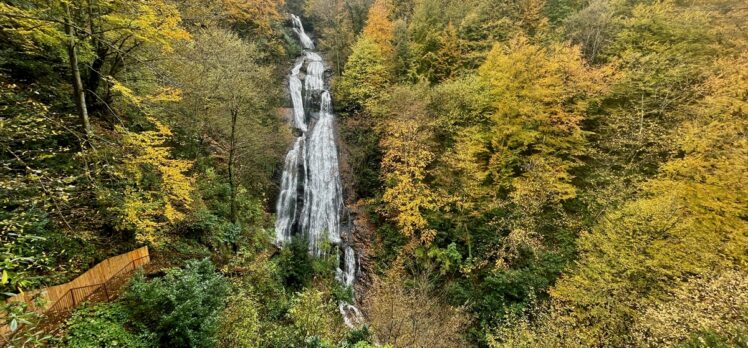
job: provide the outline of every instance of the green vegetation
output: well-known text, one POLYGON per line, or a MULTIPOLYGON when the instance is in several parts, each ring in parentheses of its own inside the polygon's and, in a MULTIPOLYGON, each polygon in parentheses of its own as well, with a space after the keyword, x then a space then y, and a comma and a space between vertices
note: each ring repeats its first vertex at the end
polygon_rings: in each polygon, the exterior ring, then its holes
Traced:
POLYGON ((69 330, 66 339, 65 346, 70 347, 119 347, 138 348, 151 347, 154 340, 148 333, 142 334, 134 334, 126 329, 130 319, 130 314, 127 308, 121 304, 109 304, 99 305, 78 310, 69 320, 67 329, 69 330))
POLYGON ((148 244, 154 269, 136 276, 115 302, 82 306, 54 333, 27 304, 2 304, 0 315, 10 331, 2 331, 0 346, 138 347, 748 347, 748 52, 748 9, 740 0, 656 1, 592 0, 142 0, 5 0, 0 5, 0 291, 6 295, 66 282, 105 258, 148 244), (354 291, 335 280, 336 254, 313 258, 300 238, 281 249, 272 244, 279 171, 293 134, 278 110, 288 106, 282 85, 301 48, 286 14, 299 14, 332 71, 332 89, 339 131, 341 167, 363 272, 354 294, 368 324, 348 329, 337 306, 353 299, 354 291))
MULTIPOLYGON (((473 317, 468 338, 472 344, 511 347, 560 347, 699 346, 740 345, 747 312, 737 285, 723 277, 745 277, 746 245, 746 110, 746 36, 739 23, 747 21, 745 8, 736 1, 551 1, 433 0, 399 1, 377 0, 336 85, 344 135, 354 173, 367 173, 353 180, 377 229, 372 247, 376 254, 376 268, 397 272, 403 280, 428 274, 433 285, 453 306, 463 306, 473 317), (685 288, 704 295, 686 299, 685 288)), ((389 323, 372 322, 374 332, 380 335, 389 323)))
POLYGON ((225 305, 225 299, 230 291, 227 279, 216 273, 212 264, 207 260, 200 262, 188 262, 184 269, 168 269, 164 277, 146 283, 141 274, 135 278, 122 299, 128 305, 133 317, 137 319, 140 325, 156 333, 158 341, 162 346, 183 347, 213 347, 213 340, 219 319, 218 315, 225 305))

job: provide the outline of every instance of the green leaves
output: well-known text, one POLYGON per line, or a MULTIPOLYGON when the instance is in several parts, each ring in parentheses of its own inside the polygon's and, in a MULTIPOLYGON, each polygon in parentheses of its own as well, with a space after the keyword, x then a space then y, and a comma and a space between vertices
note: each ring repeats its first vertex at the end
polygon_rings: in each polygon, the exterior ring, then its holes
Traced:
POLYGON ((230 289, 228 282, 224 277, 217 273, 212 263, 207 260, 199 261, 193 260, 187 262, 186 267, 169 269, 164 277, 147 282, 142 274, 135 278, 123 298, 131 313, 133 321, 139 323, 157 336, 158 341, 173 347, 212 347, 216 339, 215 335, 219 322, 219 315, 225 306, 230 289))
POLYGON ((371 39, 364 36, 359 39, 353 47, 353 50, 346 64, 346 69, 335 88, 335 93, 344 105, 350 109, 370 108, 374 107, 389 84, 389 74, 383 54, 379 46, 371 39))
POLYGON ((130 311, 121 302, 111 304, 103 304, 87 307, 83 307, 75 311, 72 316, 66 323, 67 334, 65 340, 66 347, 78 348, 93 347, 91 346, 112 348, 116 347, 131 348, 139 348, 154 347, 156 343, 152 334, 148 333, 137 333, 128 328, 131 324, 130 311))
POLYGON ((43 346, 50 342, 51 336, 39 329, 39 325, 44 318, 42 314, 38 313, 35 309, 44 305, 43 301, 38 297, 33 299, 33 308, 29 303, 16 301, 0 303, 0 316, 2 320, 0 323, 4 328, 0 333, 0 338, 5 345, 9 347, 21 347, 30 345, 35 346, 43 346))

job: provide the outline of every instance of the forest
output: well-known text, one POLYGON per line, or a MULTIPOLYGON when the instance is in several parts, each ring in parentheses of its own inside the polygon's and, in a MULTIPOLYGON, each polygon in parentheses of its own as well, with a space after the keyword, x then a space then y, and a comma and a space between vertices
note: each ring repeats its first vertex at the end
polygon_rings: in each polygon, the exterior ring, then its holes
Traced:
POLYGON ((748 348, 748 3, 738 0, 0 0, 0 347, 296 347, 313 348, 486 347, 607 347, 748 348), (59 321, 52 320, 39 289, 69 282, 106 259, 146 245, 151 263, 133 272, 112 300, 77 303, 59 321))

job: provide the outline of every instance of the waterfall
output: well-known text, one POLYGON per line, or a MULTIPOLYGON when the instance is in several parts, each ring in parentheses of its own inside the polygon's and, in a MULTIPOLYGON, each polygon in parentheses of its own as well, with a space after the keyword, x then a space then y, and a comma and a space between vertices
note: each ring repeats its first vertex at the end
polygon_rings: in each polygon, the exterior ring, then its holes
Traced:
POLYGON ((304 49, 313 49, 315 48, 314 44, 307 34, 305 33, 303 25, 299 17, 293 14, 291 15, 294 27, 293 29, 299 37, 299 38, 304 49))
POLYGON ((299 76, 300 70, 303 65, 303 61, 301 61, 293 68, 291 76, 289 78, 289 90, 291 95, 294 112, 294 126, 303 132, 307 131, 304 109, 302 98, 302 84, 299 76))
MULTIPOLYGON (((354 285, 358 269, 356 255, 351 243, 350 228, 342 228, 345 211, 339 168, 339 162, 335 137, 335 122, 331 95, 325 84, 325 66, 322 57, 313 50, 315 45, 306 33, 299 17, 291 14, 294 30, 305 50, 291 71, 289 78, 289 90, 293 107, 292 126, 300 132, 293 145, 286 156, 281 182, 281 189, 277 204, 277 218, 275 228, 277 245, 283 246, 296 237, 304 238, 309 244, 309 253, 318 257, 330 252, 337 253, 339 266, 336 270, 336 278, 340 283, 350 287, 354 285), (319 104, 318 113, 306 112, 319 104), (333 247, 328 251, 325 245, 333 247)), ((351 303, 341 302, 338 306, 346 324, 352 328, 362 322, 360 311, 351 303)))
POLYGON ((305 88, 307 97, 311 98, 315 96, 315 92, 321 92, 324 88, 324 74, 325 68, 323 64, 322 59, 318 54, 311 52, 307 52, 306 59, 308 62, 307 69, 307 73, 305 81, 305 88))
POLYGON ((334 128, 331 99, 329 92, 325 91, 321 96, 321 104, 319 119, 308 137, 307 166, 307 175, 304 187, 304 203, 301 224, 301 229, 308 239, 310 251, 317 256, 321 256, 321 243, 325 240, 335 245, 340 245, 341 241, 340 230, 340 214, 343 209, 342 187, 340 182, 336 144, 334 136, 334 128))
POLYGON ((305 137, 299 137, 295 140, 293 148, 286 154, 284 169, 281 182, 281 189, 276 208, 278 215, 275 226, 276 236, 276 240, 280 245, 289 242, 291 238, 293 228, 297 220, 297 208, 300 170, 305 168, 304 157, 305 159, 304 150, 305 137))

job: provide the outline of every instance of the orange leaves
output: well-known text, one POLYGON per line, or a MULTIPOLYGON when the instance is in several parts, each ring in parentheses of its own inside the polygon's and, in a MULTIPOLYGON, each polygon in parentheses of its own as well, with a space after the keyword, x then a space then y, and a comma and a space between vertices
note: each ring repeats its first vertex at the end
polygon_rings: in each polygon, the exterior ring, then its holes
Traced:
POLYGON ((394 48, 392 42, 394 34, 394 24, 389 18, 392 6, 389 0, 376 0, 369 9, 368 18, 366 25, 363 30, 363 35, 378 45, 385 57, 389 57, 393 54, 394 48))
POLYGON ((250 23, 257 27, 262 35, 269 35, 273 31, 272 24, 283 19, 283 15, 281 14, 281 10, 285 3, 285 0, 223 0, 226 13, 231 20, 235 22, 239 22, 250 23))

